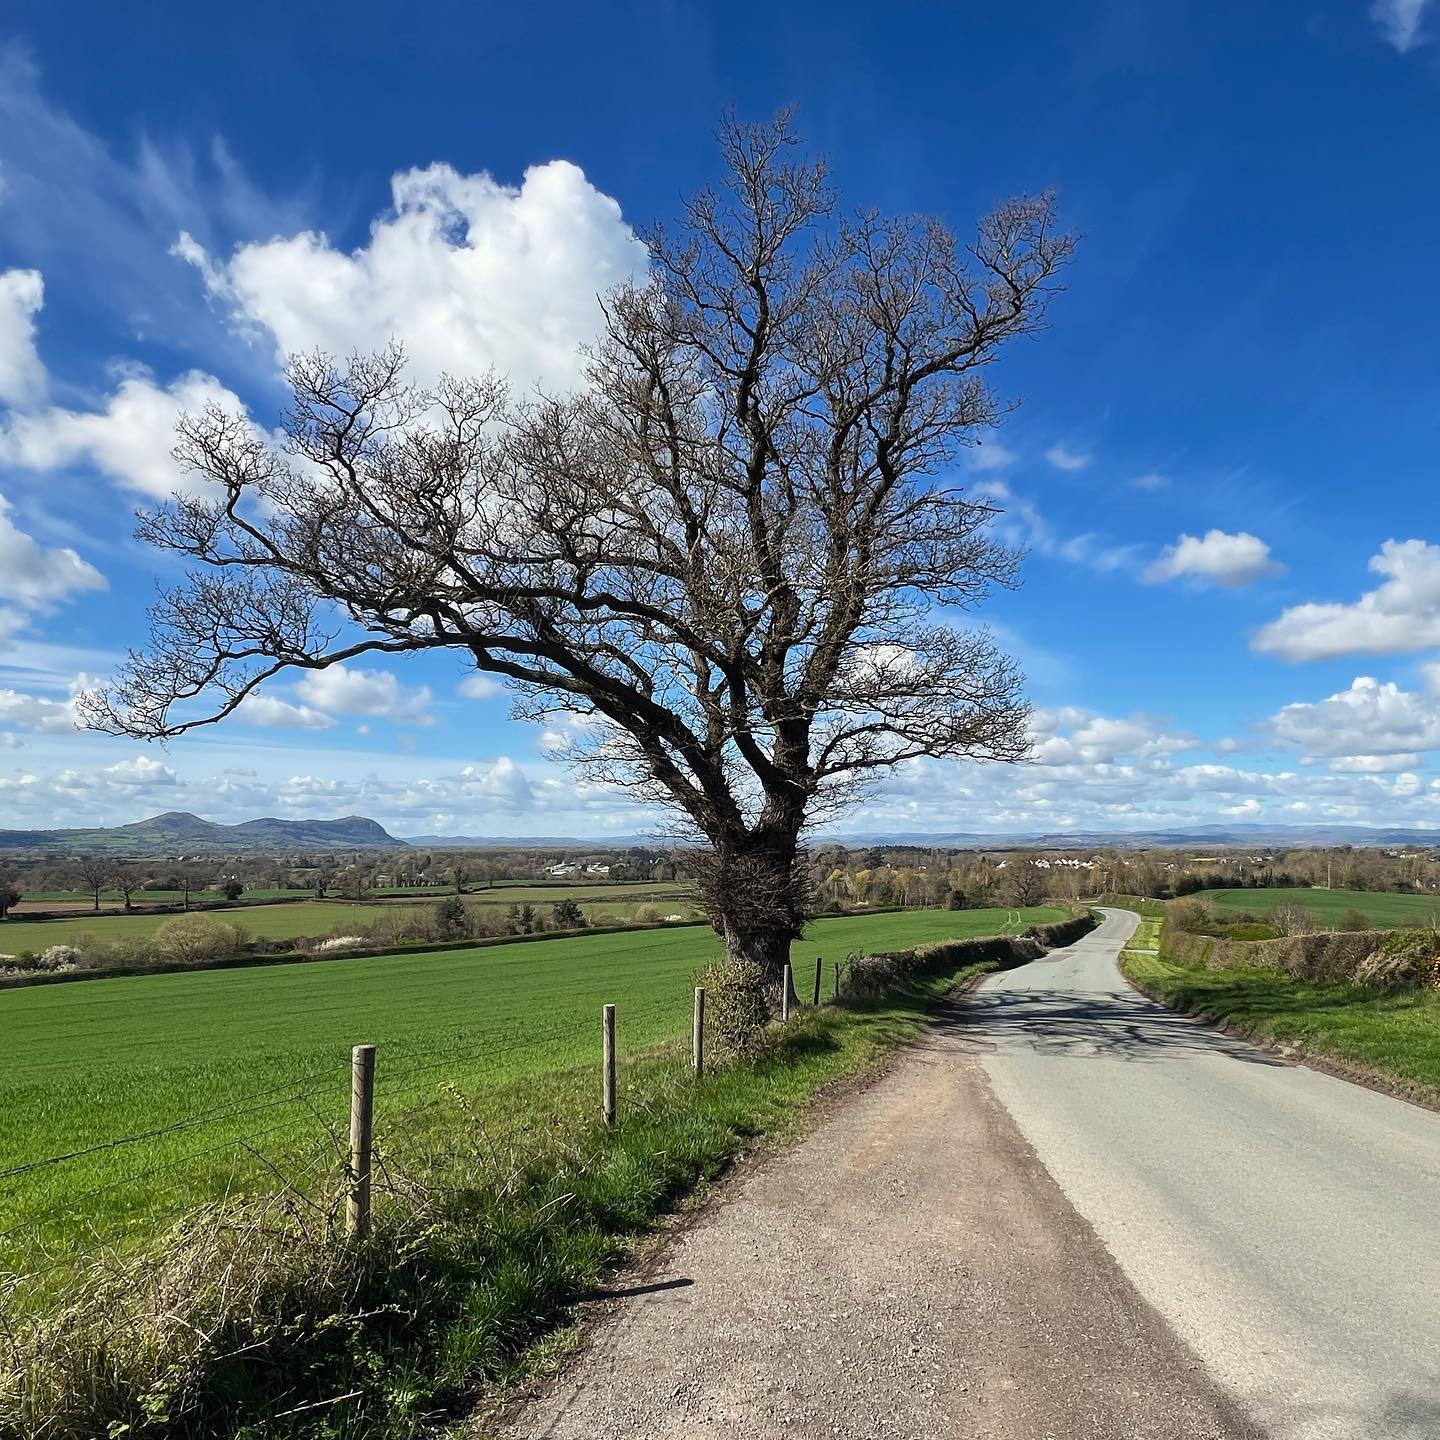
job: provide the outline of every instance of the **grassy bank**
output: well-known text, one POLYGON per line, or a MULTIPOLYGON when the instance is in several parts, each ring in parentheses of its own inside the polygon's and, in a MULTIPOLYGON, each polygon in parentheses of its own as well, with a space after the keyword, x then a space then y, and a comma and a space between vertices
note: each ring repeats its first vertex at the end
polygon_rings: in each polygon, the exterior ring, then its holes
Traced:
POLYGON ((526 1364, 537 1338, 563 1320, 568 1306, 652 1219, 756 1137, 784 1135, 823 1084, 873 1068, 892 1046, 914 1035, 952 977, 939 974, 873 1006, 805 1011, 756 1055, 695 1082, 680 1044, 663 1041, 624 1066, 618 1127, 608 1131, 595 1120, 595 1067, 591 1063, 512 1072, 479 1088, 444 1084, 427 1108, 382 1131, 376 1233, 363 1247, 337 1243, 333 1233, 339 1166, 322 1144, 308 1162, 295 1156, 278 1175, 294 1186, 263 1202, 234 1196, 177 1229, 148 1257, 86 1259, 68 1309, 50 1315, 40 1338, 0 1328, 0 1345, 17 1344, 8 1394, 0 1378, 0 1433, 70 1440, 97 1435, 396 1440, 420 1434, 526 1364))
POLYGON ((1248 969, 1211 970, 1180 965, 1163 957, 1127 950, 1121 961, 1122 970, 1143 992, 1167 1005, 1229 1026, 1261 1041, 1290 1045, 1374 1075, 1419 1098, 1440 1102, 1440 990, 1416 990, 1388 993, 1350 985, 1308 983, 1274 970, 1248 969))

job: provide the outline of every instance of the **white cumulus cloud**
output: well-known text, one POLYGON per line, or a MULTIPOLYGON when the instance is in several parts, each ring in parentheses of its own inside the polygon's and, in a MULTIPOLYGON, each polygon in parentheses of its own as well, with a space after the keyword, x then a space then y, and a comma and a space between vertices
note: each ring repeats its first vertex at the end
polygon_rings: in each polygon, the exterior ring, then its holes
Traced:
POLYGON ((108 588, 105 577, 70 547, 45 548, 17 526, 11 516, 12 506, 0 495, 0 598, 27 607, 43 608, 67 598, 74 593, 108 588))
POLYGON ((1319 701, 1291 703, 1270 717, 1265 728, 1277 739, 1302 751, 1307 759, 1322 758, 1332 761, 1332 768, 1363 773, 1414 767, 1417 753, 1440 748, 1440 676, 1427 671, 1425 691, 1413 692, 1369 676, 1355 677, 1350 686, 1319 701))
POLYGON ((494 366, 523 389, 540 380, 553 386, 572 384, 580 374, 579 348, 599 333, 598 297, 623 279, 644 272, 648 253, 622 217, 618 202, 596 190, 577 166, 558 160, 527 169, 520 188, 503 185, 487 174, 463 174, 443 163, 401 172, 392 177, 392 209, 372 222, 368 244, 348 253, 336 248, 325 234, 311 231, 240 246, 228 259, 215 259, 184 233, 175 250, 198 267, 211 294, 227 305, 237 326, 270 335, 280 356, 318 348, 338 355, 375 350, 395 338, 405 344, 418 377, 428 381, 442 372, 472 374, 494 366))
POLYGON ((1295 662, 1359 654, 1389 654, 1411 652, 1440 645, 1440 546, 1414 539, 1401 542, 1390 539, 1368 563, 1369 570, 1385 578, 1379 586, 1350 603, 1308 603, 1289 608, 1257 632, 1252 648, 1295 662))
POLYGON ((76 719, 71 701, 58 701, 7 688, 0 688, 0 724, 11 725, 23 729, 52 733, 64 733, 76 730, 76 719))
POLYGON ((333 728, 337 722, 333 717, 307 705, 297 705, 274 696, 256 693, 247 697, 233 713, 233 718, 238 722, 259 727, 321 729, 333 728))
POLYGON ((43 401, 47 386, 46 372, 35 347, 35 315, 43 305, 43 282, 39 271, 14 269, 0 272, 0 402, 24 408, 43 401))
POLYGON ((1147 583, 1163 583, 1179 579, 1194 579, 1233 588, 1245 586, 1279 569, 1266 543, 1248 532, 1229 533, 1214 528, 1201 537, 1182 534, 1174 544, 1166 547, 1144 573, 1143 578, 1147 583))
POLYGON ((123 487, 156 498, 166 498, 186 486, 186 478, 172 458, 180 415, 199 412, 212 402, 233 413, 245 410, 237 396, 214 377, 194 370, 162 387, 148 372, 137 371, 125 376, 100 409, 87 411, 57 407, 14 416, 0 435, 0 462, 42 473, 80 465, 90 465, 123 487))
POLYGON ((337 664, 326 669, 307 672, 295 687, 302 700, 327 715, 381 717, 400 723, 432 723, 428 711, 432 696, 427 686, 407 690, 391 672, 360 669, 337 664))

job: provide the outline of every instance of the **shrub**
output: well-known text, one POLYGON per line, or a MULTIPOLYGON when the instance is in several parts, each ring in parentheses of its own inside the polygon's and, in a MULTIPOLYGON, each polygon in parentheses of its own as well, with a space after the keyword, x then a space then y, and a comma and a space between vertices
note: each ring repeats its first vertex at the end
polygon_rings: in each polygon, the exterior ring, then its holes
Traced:
POLYGON ((1226 927, 1224 938, 1237 941, 1250 942, 1278 939, 1276 930, 1272 926, 1255 921, 1233 923, 1226 927))
POLYGON ((724 1048, 736 1053, 744 1053, 758 1042, 771 1017, 771 1005, 762 967, 758 963, 721 960, 708 965, 699 975, 698 983, 706 989, 706 1017, 711 1030, 724 1048))
POLYGON ((1212 934, 1216 927, 1216 916, 1211 907, 1201 900, 1188 898, 1174 901, 1167 906, 1166 916, 1168 923, 1178 932, 1188 934, 1212 934))
POLYGON ((1348 932, 1367 930, 1371 928, 1369 917, 1362 911, 1355 907, 1350 907, 1341 914, 1334 927, 1337 931, 1348 932))
POLYGON ((353 935, 341 935, 330 937, 319 942, 314 947, 314 953, 332 953, 336 951, 362 947, 369 943, 366 937, 353 935))
POLYGON ((566 929, 584 928, 588 923, 582 908, 574 898, 566 897, 555 904, 552 908, 553 923, 559 928, 566 929))
POLYGON ((1389 936, 1356 967, 1355 978, 1357 983, 1382 990, 1440 987, 1440 935, 1433 931, 1405 931, 1389 936))
POLYGON ((82 951, 74 945, 61 944, 49 947, 40 955, 37 968, 53 971, 59 971, 77 968, 82 958, 82 951))
POLYGON ((966 898, 964 892, 958 889, 953 889, 948 893, 947 908, 951 911, 963 911, 966 907, 966 898))
POLYGON ((443 940, 463 938, 468 932, 468 916, 466 906, 459 895, 449 895, 438 901, 432 908, 431 912, 437 938, 443 940))
POLYGON ((1274 907, 1268 913, 1269 922, 1279 935, 1286 937, 1314 934, 1319 928, 1318 919, 1314 913, 1303 906, 1295 904, 1282 904, 1274 907))
POLYGON ((182 915, 166 921, 158 927, 151 942, 154 953, 166 962, 187 965, 201 964, 232 957, 241 953, 246 947, 249 937, 244 927, 237 924, 213 921, 197 915, 182 915))

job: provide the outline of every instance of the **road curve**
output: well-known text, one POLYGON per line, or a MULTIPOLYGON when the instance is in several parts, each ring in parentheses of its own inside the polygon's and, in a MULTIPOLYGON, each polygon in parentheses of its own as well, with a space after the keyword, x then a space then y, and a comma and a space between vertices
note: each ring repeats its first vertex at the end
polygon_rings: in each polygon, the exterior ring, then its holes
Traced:
POLYGON ((1440 1115, 1278 1059, 1156 1005, 1127 987, 1115 962, 1137 919, 1130 912, 1110 910, 1099 928, 1076 944, 989 980, 975 995, 964 1027, 997 1096, 1071 1204, 1087 1220, 1130 1281, 1272 1440, 1433 1440, 1440 1435, 1440 1115))

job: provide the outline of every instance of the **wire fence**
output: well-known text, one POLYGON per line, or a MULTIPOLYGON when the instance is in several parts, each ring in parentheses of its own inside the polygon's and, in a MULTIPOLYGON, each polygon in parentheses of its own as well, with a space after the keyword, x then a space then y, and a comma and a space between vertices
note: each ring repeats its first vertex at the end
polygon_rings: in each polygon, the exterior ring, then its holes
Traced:
MULTIPOLYGON (((515 1084, 540 1082, 551 1068, 546 1057, 572 1057, 590 1051, 596 1079, 592 1113, 610 1126, 626 1118, 619 1083, 622 1066, 690 1035, 689 1069, 699 1078, 712 1060, 704 988, 689 987, 602 1006, 589 1020, 538 1017, 507 1035, 451 1036, 428 1047, 356 1044, 349 1058, 266 1082, 225 1102, 203 1105, 164 1123, 0 1164, 0 1271, 8 1271, 9 1288, 44 1279, 96 1250, 142 1246, 191 1209, 271 1187, 306 1203, 344 1206, 346 1231, 363 1235, 370 1226, 373 1182, 396 1157, 428 1149, 428 1160, 454 1162, 486 1146, 495 1154, 547 1120, 543 1109, 491 1104, 515 1084)), ((813 976, 801 977, 798 995, 787 965, 781 992, 784 1019, 802 1004, 824 1003, 839 986, 844 963, 834 964, 832 983, 823 985, 819 958, 813 976)))

